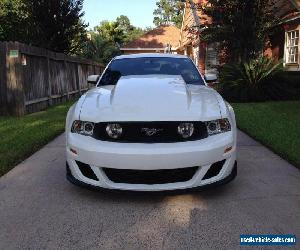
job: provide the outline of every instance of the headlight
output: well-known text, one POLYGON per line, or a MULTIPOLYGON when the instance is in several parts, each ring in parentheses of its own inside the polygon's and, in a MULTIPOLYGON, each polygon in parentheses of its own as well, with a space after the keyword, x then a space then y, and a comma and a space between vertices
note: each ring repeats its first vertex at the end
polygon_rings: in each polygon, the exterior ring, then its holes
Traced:
POLYGON ((207 129, 208 133, 208 135, 213 135, 229 131, 231 130, 231 126, 229 120, 226 118, 222 119, 216 120, 206 122, 207 129))
POLYGON ((114 139, 118 139, 122 134, 122 129, 121 125, 116 123, 117 124, 108 124, 106 127, 106 131, 109 137, 113 138, 114 139))
POLYGON ((94 123, 85 121, 75 120, 72 125, 71 131, 72 133, 76 133, 88 136, 91 136, 93 133, 94 127, 94 123))
POLYGON ((193 123, 181 123, 180 125, 179 123, 178 130, 178 134, 182 136, 182 137, 186 139, 187 138, 191 137, 192 136, 194 131, 194 127, 193 123))

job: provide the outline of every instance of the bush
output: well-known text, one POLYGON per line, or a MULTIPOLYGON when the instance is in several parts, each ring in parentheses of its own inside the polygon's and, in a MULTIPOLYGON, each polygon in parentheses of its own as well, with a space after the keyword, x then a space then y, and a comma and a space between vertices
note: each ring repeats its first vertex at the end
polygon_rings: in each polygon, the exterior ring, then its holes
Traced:
POLYGON ((226 100, 233 102, 251 102, 277 100, 292 100, 300 97, 299 93, 300 77, 298 76, 290 77, 290 72, 283 71, 282 62, 275 63, 273 59, 264 57, 260 57, 257 59, 249 61, 251 62, 240 64, 227 64, 222 67, 220 71, 220 83, 218 88, 226 100))
POLYGON ((300 100, 300 72, 298 71, 283 71, 279 73, 273 79, 276 84, 283 84, 285 88, 289 90, 290 95, 285 96, 284 100, 300 100))

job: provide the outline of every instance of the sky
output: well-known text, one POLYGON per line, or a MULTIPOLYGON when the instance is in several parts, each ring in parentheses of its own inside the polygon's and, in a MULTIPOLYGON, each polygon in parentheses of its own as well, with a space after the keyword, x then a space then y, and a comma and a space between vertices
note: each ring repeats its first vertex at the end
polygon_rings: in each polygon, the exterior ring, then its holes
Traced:
POLYGON ((86 23, 89 23, 89 28, 93 29, 92 28, 100 23, 100 21, 105 20, 114 21, 119 15, 127 15, 133 25, 139 27, 143 28, 153 26, 153 12, 156 7, 156 0, 84 0, 83 10, 85 13, 84 19, 86 23))

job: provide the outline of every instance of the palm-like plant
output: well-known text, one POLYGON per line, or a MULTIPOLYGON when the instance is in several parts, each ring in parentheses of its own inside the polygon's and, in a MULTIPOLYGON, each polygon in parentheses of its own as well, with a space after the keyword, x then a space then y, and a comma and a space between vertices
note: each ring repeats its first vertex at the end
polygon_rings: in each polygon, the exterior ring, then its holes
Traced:
POLYGON ((276 62, 272 59, 262 56, 258 58, 251 60, 247 63, 237 64, 228 64, 223 66, 220 72, 220 88, 225 96, 226 97, 231 100, 238 101, 261 101, 273 99, 280 99, 280 95, 282 92, 282 86, 277 80, 278 73, 283 71, 282 62, 276 62))
POLYGON ((94 60, 104 64, 106 64, 114 57, 120 54, 120 51, 118 47, 111 41, 107 40, 100 35, 100 34, 93 32, 91 32, 91 38, 90 40, 86 42, 86 46, 84 48, 82 52, 82 55, 86 58, 94 60))

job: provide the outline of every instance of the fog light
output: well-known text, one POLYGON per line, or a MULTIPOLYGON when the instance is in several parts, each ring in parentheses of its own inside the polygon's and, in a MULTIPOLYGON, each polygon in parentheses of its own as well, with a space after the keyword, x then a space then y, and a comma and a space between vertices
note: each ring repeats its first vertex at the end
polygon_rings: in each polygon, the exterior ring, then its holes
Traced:
POLYGON ((88 135, 92 135, 93 134, 94 124, 90 122, 85 122, 84 125, 84 133, 88 135))
POLYGON ((122 128, 120 124, 108 124, 106 127, 106 131, 109 137, 113 138, 114 139, 118 139, 122 134, 122 128))
POLYGON ((194 127, 193 123, 181 123, 180 125, 179 123, 178 130, 178 134, 180 134, 183 138, 187 138, 191 137, 194 131, 194 127))
POLYGON ((207 124, 207 129, 208 127, 209 132, 213 133, 214 131, 218 130, 218 122, 216 121, 212 121, 207 124))

